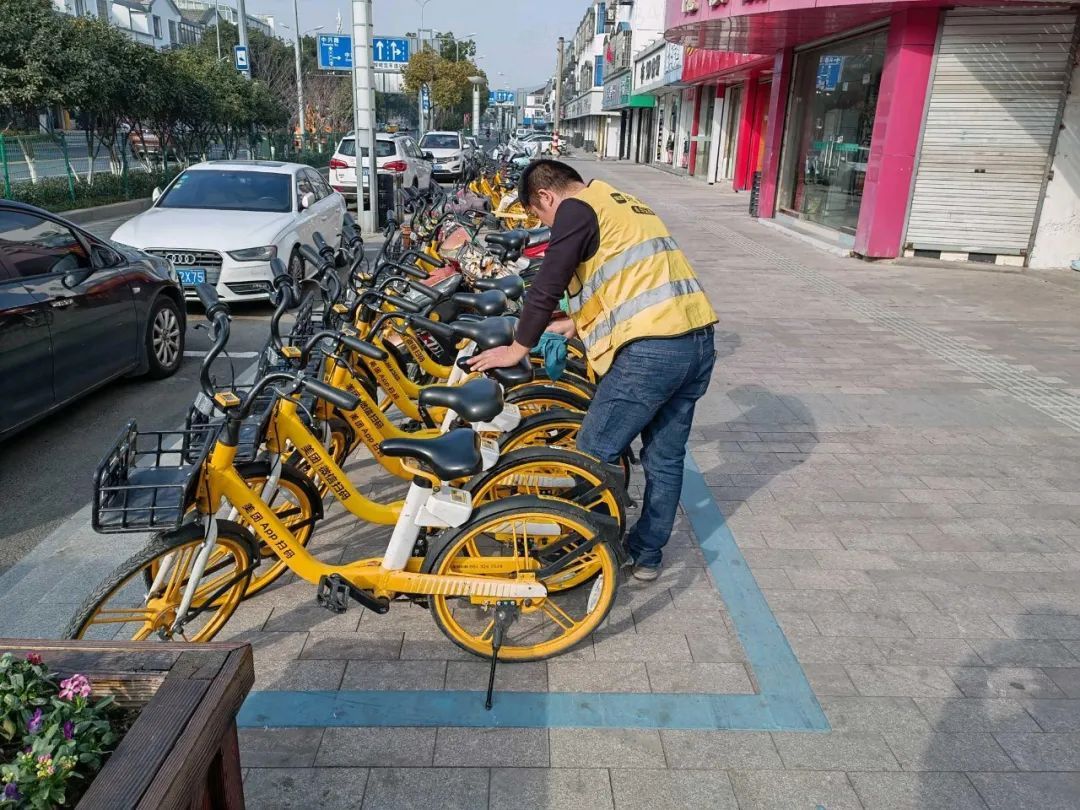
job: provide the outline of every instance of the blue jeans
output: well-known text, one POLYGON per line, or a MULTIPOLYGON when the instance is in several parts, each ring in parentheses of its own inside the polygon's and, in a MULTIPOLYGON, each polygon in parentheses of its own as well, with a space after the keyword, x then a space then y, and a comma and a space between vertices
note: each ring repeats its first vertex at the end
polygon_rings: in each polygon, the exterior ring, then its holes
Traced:
POLYGON ((707 390, 715 360, 714 333, 712 326, 676 338, 644 339, 629 344, 619 351, 608 373, 602 378, 579 431, 577 445, 580 450, 613 464, 639 434, 642 438, 643 448, 641 458, 646 484, 639 520, 628 535, 627 542, 635 562, 645 566, 659 566, 673 527, 681 492, 685 454, 696 402, 707 390))

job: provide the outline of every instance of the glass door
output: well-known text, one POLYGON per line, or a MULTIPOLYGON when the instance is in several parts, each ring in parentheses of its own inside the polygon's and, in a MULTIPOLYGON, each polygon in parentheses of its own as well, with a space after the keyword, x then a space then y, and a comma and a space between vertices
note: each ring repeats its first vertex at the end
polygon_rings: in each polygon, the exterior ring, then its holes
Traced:
POLYGON ((703 179, 707 177, 712 141, 713 118, 715 109, 715 86, 707 86, 699 89, 704 95, 701 101, 697 141, 695 172, 694 176, 703 179))
POLYGON ((854 234, 858 223, 888 31, 881 31, 830 44, 799 55, 795 70, 783 150, 780 201, 780 208, 800 218, 849 234, 854 234))
POLYGON ((724 151, 721 169, 722 178, 728 179, 734 176, 736 158, 739 123, 742 113, 743 90, 742 85, 728 87, 726 91, 726 104, 727 112, 724 139, 724 151))

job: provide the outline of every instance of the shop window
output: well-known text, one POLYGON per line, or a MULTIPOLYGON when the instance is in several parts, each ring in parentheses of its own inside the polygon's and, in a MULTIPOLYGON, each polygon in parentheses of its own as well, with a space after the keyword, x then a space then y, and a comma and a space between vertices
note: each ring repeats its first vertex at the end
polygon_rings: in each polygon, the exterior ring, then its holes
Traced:
POLYGON ((606 30, 606 3, 602 2, 597 5, 596 20, 596 35, 604 34, 606 30))
POLYGON ((800 218, 852 235, 858 223, 888 31, 882 31, 834 43, 799 54, 795 68, 782 159, 780 208, 800 218))
POLYGON ((601 55, 595 57, 595 64, 593 78, 593 85, 598 87, 603 85, 603 71, 604 57, 601 55))

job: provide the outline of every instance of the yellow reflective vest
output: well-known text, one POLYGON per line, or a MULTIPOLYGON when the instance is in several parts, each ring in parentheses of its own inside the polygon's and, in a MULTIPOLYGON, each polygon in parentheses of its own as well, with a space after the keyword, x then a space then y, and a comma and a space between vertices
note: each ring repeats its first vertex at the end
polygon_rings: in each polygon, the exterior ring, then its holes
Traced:
POLYGON ((594 256, 578 266, 568 288, 568 312, 585 347, 589 362, 598 374, 606 374, 621 346, 638 339, 679 336, 714 323, 717 318, 688 261, 658 216, 640 200, 598 180, 593 180, 586 188, 573 196, 593 208, 599 224, 599 246, 594 256))

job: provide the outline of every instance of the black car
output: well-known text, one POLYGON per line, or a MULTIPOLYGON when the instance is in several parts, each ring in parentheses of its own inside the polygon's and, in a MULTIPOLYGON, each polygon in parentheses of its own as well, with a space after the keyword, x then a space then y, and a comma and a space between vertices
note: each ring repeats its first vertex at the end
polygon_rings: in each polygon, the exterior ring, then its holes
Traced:
POLYGON ((186 322, 183 292, 166 260, 95 237, 52 213, 24 204, 0 199, 0 385, 4 390, 0 413, 0 437, 4 437, 115 378, 128 374, 160 378, 174 374, 182 362, 186 322))

